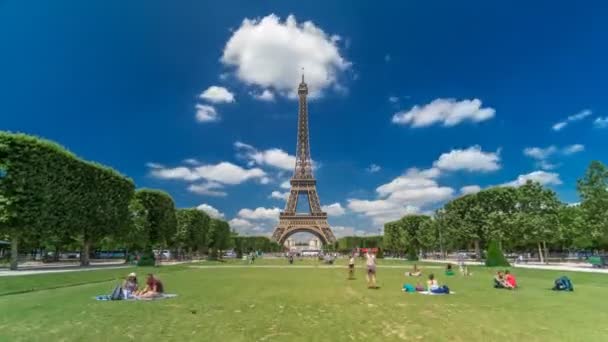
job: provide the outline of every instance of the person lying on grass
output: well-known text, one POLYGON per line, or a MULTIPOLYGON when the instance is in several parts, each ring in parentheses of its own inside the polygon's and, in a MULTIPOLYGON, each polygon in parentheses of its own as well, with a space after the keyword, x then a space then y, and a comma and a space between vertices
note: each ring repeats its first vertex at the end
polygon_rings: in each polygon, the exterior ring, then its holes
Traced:
POLYGON ((413 269, 411 272, 407 272, 406 275, 406 276, 410 276, 417 277, 421 276, 422 274, 421 270, 419 268, 418 269, 416 264, 414 264, 413 269))
POLYGON ((504 278, 506 287, 510 289, 513 289, 517 287, 517 283, 515 278, 514 275, 511 274, 509 270, 505 270, 505 274, 504 278))
POLYGON ((148 274, 148 277, 146 283, 146 287, 141 291, 135 294, 140 298, 153 298, 161 296, 164 292, 164 287, 161 281, 152 274, 148 274))
POLYGON ((131 297, 137 292, 138 288, 138 284, 136 274, 136 273, 131 272, 124 281, 122 285, 122 288, 124 295, 125 298, 129 298, 131 297))

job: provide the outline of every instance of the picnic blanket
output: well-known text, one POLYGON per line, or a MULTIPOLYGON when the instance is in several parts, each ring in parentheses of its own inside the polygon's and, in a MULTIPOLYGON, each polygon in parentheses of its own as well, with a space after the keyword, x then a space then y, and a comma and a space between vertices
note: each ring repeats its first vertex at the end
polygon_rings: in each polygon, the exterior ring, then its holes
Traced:
MULTIPOLYGON (((173 294, 165 293, 161 295, 156 297, 149 298, 131 297, 127 299, 123 299, 121 300, 128 301, 139 301, 137 300, 146 301, 160 300, 167 299, 177 297, 177 294, 173 294)), ((102 301, 108 301, 112 300, 110 295, 101 295, 95 297, 95 300, 102 301)))
POLYGON ((448 293, 434 293, 427 291, 418 291, 419 294, 426 295, 449 295, 454 294, 456 293, 451 291, 448 293))

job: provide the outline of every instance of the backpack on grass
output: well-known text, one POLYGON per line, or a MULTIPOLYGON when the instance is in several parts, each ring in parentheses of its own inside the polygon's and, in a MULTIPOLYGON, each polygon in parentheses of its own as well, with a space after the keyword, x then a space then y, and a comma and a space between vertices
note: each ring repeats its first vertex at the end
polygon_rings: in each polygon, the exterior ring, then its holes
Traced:
POLYGON ((555 280, 553 290, 558 291, 574 291, 574 288, 572 283, 570 279, 566 276, 563 276, 555 280))

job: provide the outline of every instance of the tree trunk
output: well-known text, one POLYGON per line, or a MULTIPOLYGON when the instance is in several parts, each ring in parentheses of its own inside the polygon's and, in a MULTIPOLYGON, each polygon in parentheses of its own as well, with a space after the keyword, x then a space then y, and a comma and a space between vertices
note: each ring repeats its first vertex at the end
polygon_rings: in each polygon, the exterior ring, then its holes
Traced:
POLYGON ((478 262, 481 258, 480 249, 480 242, 479 240, 475 240, 474 242, 475 244, 475 248, 476 260, 478 260, 478 262))
POLYGON ((539 242, 537 243, 538 247, 539 257, 541 263, 544 263, 543 251, 541 246, 541 242, 539 242))
POLYGON ((18 268, 18 235, 14 233, 11 237, 11 251, 10 266, 10 270, 17 270, 18 268))
POLYGON ((55 246, 55 252, 53 256, 53 260, 56 262, 59 262, 60 258, 60 250, 59 246, 55 246))
POLYGON ((546 241, 543 241, 543 245, 545 261, 547 264, 548 262, 549 253, 547 248, 546 241))
POLYGON ((83 248, 81 256, 81 266, 89 266, 90 264, 89 256, 91 243, 90 241, 85 240, 83 244, 83 248))

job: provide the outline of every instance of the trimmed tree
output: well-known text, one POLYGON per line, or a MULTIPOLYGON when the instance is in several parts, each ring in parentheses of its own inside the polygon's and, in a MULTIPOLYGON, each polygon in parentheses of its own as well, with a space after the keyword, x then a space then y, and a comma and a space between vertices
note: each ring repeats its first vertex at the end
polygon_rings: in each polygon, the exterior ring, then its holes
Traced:
POLYGON ((510 265, 499 246, 498 242, 493 240, 490 243, 488 247, 486 260, 485 261, 485 265, 488 267, 504 266, 506 267, 510 266, 510 265))
POLYGON ((134 200, 139 202, 145 213, 148 231, 148 242, 143 255, 151 254, 153 247, 157 247, 161 249, 167 246, 176 233, 177 227, 177 221, 175 213, 175 206, 173 200, 170 195, 163 191, 148 189, 140 189, 135 192, 134 200))
POLYGON ((58 240, 64 240, 71 236, 76 237, 82 242, 81 265, 87 265, 90 247, 105 236, 114 234, 127 224, 129 215, 128 206, 135 185, 131 180, 104 166, 82 160, 55 143, 28 135, 0 132, 0 233, 6 233, 11 239, 11 269, 17 269, 18 245, 19 241, 54 237, 58 240))

